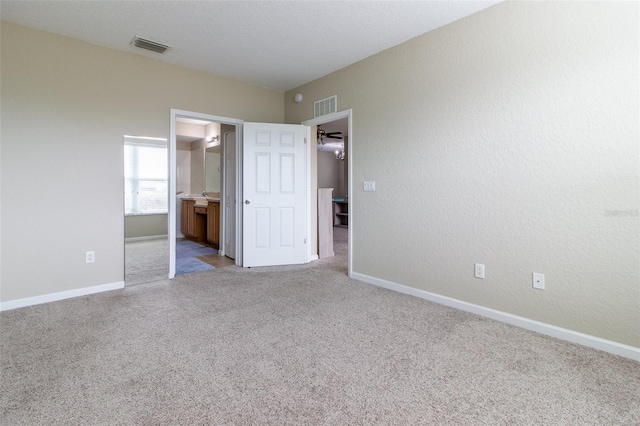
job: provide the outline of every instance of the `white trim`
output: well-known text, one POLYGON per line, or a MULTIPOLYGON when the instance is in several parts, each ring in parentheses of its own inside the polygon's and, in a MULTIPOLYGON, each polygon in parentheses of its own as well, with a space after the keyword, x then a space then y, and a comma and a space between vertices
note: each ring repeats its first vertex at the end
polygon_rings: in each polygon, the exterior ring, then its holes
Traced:
POLYGON ((148 240, 161 239, 169 238, 168 237, 168 233, 163 235, 146 236, 140 237, 133 237, 125 238, 125 242, 132 242, 148 240))
MULTIPOLYGON (((243 213, 244 203, 241 201, 244 199, 243 194, 243 148, 244 144, 243 133, 243 124, 236 126, 236 248, 235 265, 242 267, 243 263, 243 213)), ((223 215, 223 227, 227 226, 223 215)))
POLYGON ((354 272, 351 278, 387 289, 414 296, 440 304, 489 318, 512 325, 570 342, 635 360, 640 362, 640 348, 619 343, 533 320, 489 308, 421 290, 370 276, 354 272))
POLYGON ((316 254, 311 254, 309 257, 309 262, 311 262, 319 259, 318 255, 316 254))
POLYGON ((349 197, 348 219, 348 276, 353 278, 353 228, 353 190, 354 186, 353 181, 353 148, 354 144, 352 128, 352 109, 349 109, 303 121, 302 124, 308 126, 318 125, 338 120, 346 117, 348 121, 348 145, 347 150, 348 172, 347 181, 348 179, 348 189, 347 193, 349 197))
POLYGON ((5 311, 29 306, 42 304, 77 297, 114 290, 123 289, 125 285, 124 281, 122 281, 113 283, 93 286, 43 295, 14 300, 0 303, 0 311, 5 311))
MULTIPOLYGON (((308 263, 315 259, 312 253, 312 248, 310 243, 311 223, 310 219, 311 209, 311 166, 310 162, 311 152, 310 145, 311 147, 311 137, 310 126, 305 126, 305 142, 304 146, 305 150, 305 192, 306 196, 305 205, 306 209, 305 218, 305 237, 304 239, 306 248, 305 253, 305 263, 308 263)), ((317 255, 314 256, 317 260, 317 255)))

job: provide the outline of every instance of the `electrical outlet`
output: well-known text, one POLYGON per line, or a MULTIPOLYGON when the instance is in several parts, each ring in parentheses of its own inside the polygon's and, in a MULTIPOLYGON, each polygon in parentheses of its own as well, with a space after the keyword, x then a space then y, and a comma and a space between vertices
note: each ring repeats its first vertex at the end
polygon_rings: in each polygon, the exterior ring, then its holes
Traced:
POLYGON ((544 290, 545 288, 545 283, 544 274, 540 273, 533 273, 532 276, 532 283, 534 288, 544 290))
POLYGON ((95 261, 95 252, 93 251, 87 251, 85 257, 86 264, 87 263, 94 263, 95 261))
POLYGON ((375 181, 364 181, 364 183, 363 187, 364 191, 375 191, 375 181))
POLYGON ((485 265, 483 264, 476 263, 475 265, 475 269, 474 276, 477 278, 484 279, 485 277, 485 265))

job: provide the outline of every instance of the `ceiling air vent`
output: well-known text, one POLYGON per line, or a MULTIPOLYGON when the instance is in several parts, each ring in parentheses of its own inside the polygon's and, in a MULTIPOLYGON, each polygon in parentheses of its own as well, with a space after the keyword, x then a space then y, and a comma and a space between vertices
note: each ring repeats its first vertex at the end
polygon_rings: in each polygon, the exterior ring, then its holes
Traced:
POLYGON ((131 43, 140 48, 160 53, 164 53, 167 49, 172 47, 161 43, 135 36, 131 43))
POLYGON ((337 112, 337 95, 314 102, 314 118, 317 117, 337 112))

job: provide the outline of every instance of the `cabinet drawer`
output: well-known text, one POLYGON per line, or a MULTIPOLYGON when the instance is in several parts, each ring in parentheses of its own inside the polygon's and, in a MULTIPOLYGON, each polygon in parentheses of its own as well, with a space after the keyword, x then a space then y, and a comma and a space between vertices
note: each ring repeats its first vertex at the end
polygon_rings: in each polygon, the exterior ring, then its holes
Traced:
POLYGON ((195 209, 195 213, 198 214, 207 214, 207 207, 205 206, 196 206, 195 209))

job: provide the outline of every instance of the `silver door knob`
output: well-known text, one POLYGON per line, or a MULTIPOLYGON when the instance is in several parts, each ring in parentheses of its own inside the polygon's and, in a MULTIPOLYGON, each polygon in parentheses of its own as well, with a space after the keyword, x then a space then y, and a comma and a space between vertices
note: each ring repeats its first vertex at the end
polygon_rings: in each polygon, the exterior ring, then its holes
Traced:
POLYGON ((245 204, 247 204, 247 205, 251 203, 250 200, 246 199, 248 200, 245 200, 245 204))

